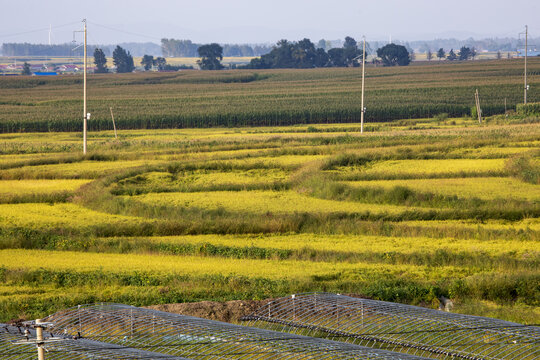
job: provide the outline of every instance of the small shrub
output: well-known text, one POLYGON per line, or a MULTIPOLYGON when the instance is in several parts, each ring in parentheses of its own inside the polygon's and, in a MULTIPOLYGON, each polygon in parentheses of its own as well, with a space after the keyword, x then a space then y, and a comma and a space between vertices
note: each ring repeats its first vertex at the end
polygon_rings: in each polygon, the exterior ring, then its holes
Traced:
POLYGON ((516 110, 519 116, 520 115, 530 115, 528 116, 535 115, 540 115, 540 101, 535 103, 521 104, 517 104, 516 106, 516 110))
POLYGON ((511 158, 506 164, 506 168, 510 174, 517 178, 521 179, 523 181, 534 184, 540 184, 540 164, 528 155, 522 155, 511 158))
POLYGON ((449 116, 448 113, 441 113, 434 116, 434 118, 438 121, 443 121, 447 120, 449 116))

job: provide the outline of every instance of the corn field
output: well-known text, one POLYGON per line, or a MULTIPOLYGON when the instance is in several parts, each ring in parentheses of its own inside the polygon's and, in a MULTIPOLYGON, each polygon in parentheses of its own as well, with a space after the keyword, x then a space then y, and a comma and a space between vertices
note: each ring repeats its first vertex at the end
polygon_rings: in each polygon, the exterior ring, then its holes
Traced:
MULTIPOLYGON (((122 129, 161 129, 254 126, 282 126, 298 124, 358 122, 361 114, 360 96, 361 70, 357 68, 333 68, 300 70, 241 70, 212 72, 186 71, 171 73, 151 73, 90 75, 88 83, 88 110, 92 115, 88 126, 92 131, 113 129, 109 108, 113 107, 117 128, 122 129)), ((398 119, 430 118, 442 113, 453 117, 468 116, 474 103, 474 91, 479 90, 483 114, 487 116, 505 112, 505 99, 508 110, 514 110, 523 99, 522 64, 521 60, 486 61, 451 64, 433 64, 394 68, 368 67, 366 75, 366 122, 385 122, 398 119)), ((17 77, 0 79, 0 133, 25 132, 80 131, 82 127, 82 76, 60 76, 55 78, 17 77)), ((531 59, 529 68, 530 90, 528 96, 530 102, 540 101, 540 59, 531 59)))

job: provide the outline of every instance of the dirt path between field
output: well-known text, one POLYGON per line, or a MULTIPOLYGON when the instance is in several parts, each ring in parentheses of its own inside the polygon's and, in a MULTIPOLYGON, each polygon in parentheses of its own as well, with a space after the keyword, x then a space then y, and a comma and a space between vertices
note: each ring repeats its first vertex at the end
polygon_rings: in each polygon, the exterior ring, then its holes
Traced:
POLYGON ((238 323, 240 318, 254 312, 259 308, 272 300, 271 298, 266 300, 236 300, 224 302, 205 301, 192 303, 187 303, 165 304, 148 306, 147 308, 162 311, 179 314, 214 320, 232 323, 238 323))
MULTIPOLYGON (((265 300, 235 300, 224 302, 207 301, 187 303, 164 304, 147 306, 146 308, 167 312, 208 319, 232 323, 240 323, 239 319, 244 316, 252 314, 259 309, 259 308, 276 299, 267 299, 265 300)), ((343 294, 352 297, 368 299, 370 298, 356 294, 343 294)))

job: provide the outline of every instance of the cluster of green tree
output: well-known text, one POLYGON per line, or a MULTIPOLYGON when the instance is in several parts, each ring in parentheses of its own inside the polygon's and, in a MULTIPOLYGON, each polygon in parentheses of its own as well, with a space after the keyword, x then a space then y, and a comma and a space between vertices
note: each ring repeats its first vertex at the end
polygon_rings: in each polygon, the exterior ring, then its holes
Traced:
POLYGON ((231 57, 247 57, 260 56, 267 53, 271 51, 272 47, 264 45, 257 45, 253 46, 245 44, 222 44, 224 56, 231 57))
POLYGON ((197 51, 201 59, 196 62, 200 66, 201 70, 219 70, 223 68, 221 61, 223 58, 223 49, 220 45, 216 43, 212 43, 212 44, 200 46, 197 51))
MULTIPOLYGON (((270 53, 251 60, 251 61, 245 68, 261 69, 268 68, 303 68, 326 67, 354 67, 359 66, 359 62, 362 58, 362 51, 353 37, 346 37, 342 48, 331 48, 327 51, 321 47, 316 48, 314 44, 307 38, 297 42, 290 42, 286 40, 280 40, 270 53)), ((411 60, 411 54, 403 45, 389 44, 377 50, 377 56, 380 57, 384 66, 408 65, 411 60)), ((326 45, 322 39, 318 45, 326 45)))
MULTIPOLYGON (((446 58, 447 60, 452 61, 458 60, 462 61, 476 58, 477 52, 474 46, 472 49, 468 47, 462 46, 457 55, 452 48, 447 55, 443 48, 441 48, 437 51, 436 55, 439 60, 446 58)), ((430 61, 433 57, 433 53, 428 49, 427 55, 427 59, 430 61)))
POLYGON ((95 73, 108 73, 109 71, 107 65, 107 60, 105 54, 103 50, 97 47, 94 51, 94 62, 96 66, 95 73))
POLYGON ((306 38, 297 42, 290 42, 286 40, 279 41, 270 53, 263 55, 259 58, 252 59, 251 61, 245 68, 261 69, 268 68, 299 68, 332 67, 358 66, 363 52, 358 48, 357 43, 352 37, 346 37, 343 47, 329 49, 327 53, 322 47, 317 48, 310 40, 306 38))
POLYGON ((22 69, 21 75, 32 75, 30 64, 26 62, 24 62, 23 67, 23 71, 22 69))
MULTIPOLYGON (((113 62, 116 67, 116 73, 128 73, 132 72, 135 68, 133 58, 129 51, 127 51, 118 45, 113 52, 113 62)), ((94 62, 96 66, 95 73, 106 73, 109 71, 107 67, 107 60, 104 51, 97 47, 94 51, 94 62)))
POLYGON ((411 55, 405 46, 395 44, 391 43, 386 45, 382 47, 377 50, 377 55, 381 60, 384 66, 397 66, 395 65, 404 66, 409 65, 411 60, 411 55))
POLYGON ((133 58, 129 51, 124 50, 121 46, 117 46, 113 52, 113 62, 116 67, 117 73, 128 73, 132 72, 135 68, 133 58))
POLYGON ((158 71, 176 71, 182 69, 193 69, 192 66, 181 65, 177 66, 169 64, 167 64, 166 59, 162 57, 155 58, 151 55, 144 55, 141 61, 141 65, 142 65, 145 71, 152 69, 152 67, 156 67, 158 71))
MULTIPOLYGON (((198 50, 203 44, 194 43, 190 40, 165 39, 165 38, 161 40, 161 49, 164 57, 197 57, 198 50)), ((244 56, 248 57, 255 56, 259 56, 268 53, 271 49, 270 47, 262 45, 252 46, 248 45, 226 44, 222 46, 222 56, 228 56, 232 57, 237 56, 244 56)))

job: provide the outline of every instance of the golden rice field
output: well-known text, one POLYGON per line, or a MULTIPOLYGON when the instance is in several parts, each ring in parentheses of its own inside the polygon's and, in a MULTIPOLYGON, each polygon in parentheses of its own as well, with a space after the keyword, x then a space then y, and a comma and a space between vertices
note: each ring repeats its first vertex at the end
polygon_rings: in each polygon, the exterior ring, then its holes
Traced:
POLYGON ((145 255, 132 254, 128 257, 117 254, 107 254, 34 250, 0 250, 0 265, 9 270, 20 270, 20 261, 29 262, 34 258, 47 259, 45 263, 30 265, 24 268, 28 270, 73 271, 82 273, 96 271, 102 271, 106 273, 126 273, 139 272, 142 268, 146 272, 157 275, 175 275, 199 277, 206 276, 237 276, 251 279, 263 278, 271 280, 303 280, 315 277, 332 277, 344 274, 353 281, 376 278, 382 274, 386 277, 403 276, 421 280, 441 278, 446 280, 470 274, 470 269, 448 266, 441 267, 434 272, 429 266, 405 265, 386 265, 358 262, 354 263, 318 262, 295 260, 273 260, 231 259, 224 261, 218 258, 207 258, 195 256, 145 255))
POLYGON ((525 183, 516 179, 505 177, 475 177, 471 178, 447 178, 425 179, 358 181, 345 182, 353 187, 365 187, 389 189, 399 186, 407 187, 416 191, 432 192, 438 194, 452 196, 471 198, 478 198, 483 200, 506 199, 516 199, 532 201, 538 201, 540 198, 540 188, 538 185, 525 183))
MULTIPOLYGON (((80 132, 2 133, 0 139, 0 323, 15 318, 36 318, 75 304, 105 301, 142 305, 208 300, 261 299, 311 291, 354 293, 371 298, 437 308, 437 296, 451 297, 456 312, 495 317, 525 323, 540 323, 540 129, 538 117, 490 116, 481 126, 471 118, 438 118, 406 119, 368 125, 369 131, 359 134, 359 124, 306 124, 286 126, 127 130, 120 128, 118 140, 111 131, 90 131, 87 155, 83 155, 80 132)), ((323 72, 314 74, 333 94, 341 88, 323 72)), ((269 103, 279 103, 281 86, 263 91, 269 103)), ((50 94, 41 94, 37 106, 60 106, 50 94)), ((204 96, 210 84, 198 85, 190 96, 204 96)), ((244 96, 237 83, 229 88, 236 101, 244 96)), ((219 96, 211 104, 213 111, 227 99, 219 96)), ((133 84, 132 92, 143 94, 143 88, 133 84)), ((167 87, 159 88, 155 98, 166 93, 167 87)), ((288 81, 286 72, 277 75, 288 81)), ((315 86, 309 81, 300 87, 315 86)), ((258 84, 241 85, 256 88, 258 84)))
POLYGON ((83 185, 89 182, 89 180, 57 179, 55 180, 6 180, 2 182, 2 188, 0 188, 0 196, 13 195, 42 194, 47 194, 64 191, 71 192, 77 189, 83 185))
POLYGON ((448 160, 444 159, 416 160, 394 160, 378 162, 367 166, 359 167, 338 167, 335 171, 339 176, 345 178, 364 177, 383 178, 387 177, 402 178, 412 178, 420 176, 428 178, 432 177, 449 176, 453 176, 461 174, 466 174, 470 177, 492 172, 502 171, 504 167, 504 159, 484 159, 452 159, 448 160))
MULTIPOLYGON (((397 237, 362 235, 331 235, 312 233, 303 233, 301 234, 268 234, 220 235, 213 234, 193 235, 143 237, 131 237, 120 239, 133 242, 148 241, 154 244, 172 245, 223 246, 237 248, 246 248, 253 247, 284 250, 301 251, 314 251, 343 254, 350 253, 361 255, 366 254, 376 254, 382 256, 389 256, 396 253, 402 254, 423 253, 432 255, 439 250, 458 253, 488 253, 494 256, 506 256, 518 259, 535 258, 540 256, 540 251, 535 240, 526 240, 510 243, 506 240, 500 239, 482 240, 451 238, 409 237, 397 237)), ((102 237, 102 241, 109 240, 102 237)))
POLYGON ((31 166, 25 166, 8 169, 2 172, 2 179, 53 179, 57 178, 70 179, 92 179, 100 176, 107 172, 115 171, 122 168, 128 168, 146 165, 150 162, 145 160, 123 161, 89 161, 61 164, 54 164, 31 166))
POLYGON ((151 205, 158 204, 188 209, 193 208, 208 210, 222 210, 242 214, 243 212, 263 215, 311 212, 315 209, 319 213, 323 214, 328 213, 389 213, 393 214, 408 211, 414 211, 415 208, 391 205, 365 204, 357 202, 320 199, 305 195, 292 190, 284 191, 260 191, 259 190, 230 192, 225 191, 203 192, 165 193, 153 193, 132 197, 136 201, 151 205))
POLYGON ((23 203, 19 204, 0 204, 0 220, 5 228, 14 227, 41 230, 45 230, 53 228, 83 228, 90 227, 94 225, 111 225, 116 226, 124 224, 135 224, 142 221, 134 217, 105 213, 93 210, 71 203, 59 203, 55 204, 45 203, 23 203))

